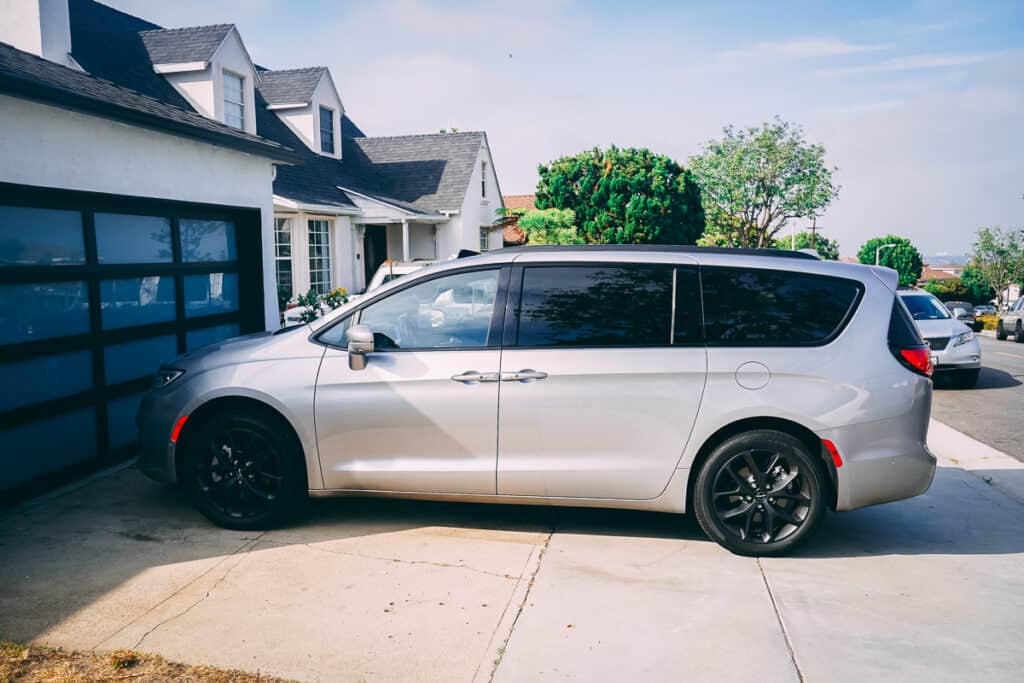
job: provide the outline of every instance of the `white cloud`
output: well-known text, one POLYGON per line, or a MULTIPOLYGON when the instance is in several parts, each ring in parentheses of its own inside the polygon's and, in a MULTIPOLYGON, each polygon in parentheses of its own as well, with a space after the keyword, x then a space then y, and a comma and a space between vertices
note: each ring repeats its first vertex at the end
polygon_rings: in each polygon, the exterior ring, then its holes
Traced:
POLYGON ((890 59, 875 63, 821 70, 819 73, 826 75, 853 74, 886 73, 945 68, 974 65, 996 56, 1001 53, 987 53, 952 55, 930 54, 914 55, 890 59))
POLYGON ((851 43, 835 37, 826 38, 803 38, 777 42, 760 42, 747 47, 727 51, 721 54, 724 58, 798 59, 842 56, 886 49, 887 45, 877 44, 861 44, 851 43))

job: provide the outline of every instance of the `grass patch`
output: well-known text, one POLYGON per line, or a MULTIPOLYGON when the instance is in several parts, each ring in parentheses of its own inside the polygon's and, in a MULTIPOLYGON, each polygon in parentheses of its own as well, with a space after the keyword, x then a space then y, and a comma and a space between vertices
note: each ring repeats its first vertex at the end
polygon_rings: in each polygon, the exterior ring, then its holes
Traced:
POLYGON ((153 683, 171 680, 199 683, 288 683, 283 679, 233 670, 227 670, 204 666, 193 666, 169 662, 159 656, 124 650, 113 652, 78 652, 40 646, 30 646, 8 641, 0 641, 0 682, 35 683, 40 682, 68 683, 84 681, 128 681, 144 683, 153 683))

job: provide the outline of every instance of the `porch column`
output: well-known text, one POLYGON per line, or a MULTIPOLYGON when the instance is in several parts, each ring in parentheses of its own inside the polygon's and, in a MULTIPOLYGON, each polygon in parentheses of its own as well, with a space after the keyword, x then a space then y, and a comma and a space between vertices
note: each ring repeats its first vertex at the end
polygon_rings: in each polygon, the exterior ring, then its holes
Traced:
POLYGON ((402 219, 402 262, 410 262, 410 246, 409 227, 407 219, 402 219))

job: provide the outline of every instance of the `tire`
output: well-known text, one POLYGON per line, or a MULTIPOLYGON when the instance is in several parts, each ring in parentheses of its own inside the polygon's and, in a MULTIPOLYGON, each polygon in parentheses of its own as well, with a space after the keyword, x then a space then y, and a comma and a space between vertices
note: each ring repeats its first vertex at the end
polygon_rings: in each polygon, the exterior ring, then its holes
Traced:
POLYGON ((953 373, 952 380, 953 386, 958 389, 969 389, 974 387, 977 383, 980 372, 979 368, 967 370, 958 370, 953 373))
POLYGON ((755 430, 732 437, 716 447, 700 469, 693 491, 695 514, 700 525, 709 538, 734 553, 747 556, 771 556, 785 554, 807 539, 821 523, 826 511, 826 497, 829 487, 823 463, 818 455, 812 455, 801 441, 788 434, 772 430, 755 430))
POLYGON ((1008 336, 1002 325, 1002 320, 998 320, 996 327, 996 338, 999 340, 1006 340, 1008 336))
POLYGON ((1024 343, 1024 327, 1019 319, 1015 329, 1015 339, 1016 343, 1024 343))
POLYGON ((198 510, 213 523, 225 528, 241 530, 263 530, 277 526, 293 518, 302 508, 307 498, 307 485, 304 459, 301 448, 287 425, 275 415, 239 410, 231 410, 216 414, 202 422, 188 437, 180 476, 182 483, 198 510))

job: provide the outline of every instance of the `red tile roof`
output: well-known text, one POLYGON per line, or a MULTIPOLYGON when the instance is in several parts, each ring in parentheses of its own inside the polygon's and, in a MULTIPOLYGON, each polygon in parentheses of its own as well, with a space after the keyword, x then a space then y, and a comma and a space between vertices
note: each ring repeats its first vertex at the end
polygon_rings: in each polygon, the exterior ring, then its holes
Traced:
POLYGON ((525 194, 523 195, 503 195, 503 198, 506 209, 532 209, 536 208, 535 204, 536 194, 525 194))

